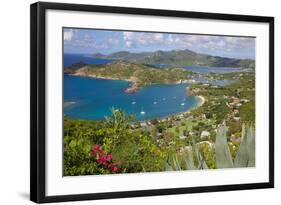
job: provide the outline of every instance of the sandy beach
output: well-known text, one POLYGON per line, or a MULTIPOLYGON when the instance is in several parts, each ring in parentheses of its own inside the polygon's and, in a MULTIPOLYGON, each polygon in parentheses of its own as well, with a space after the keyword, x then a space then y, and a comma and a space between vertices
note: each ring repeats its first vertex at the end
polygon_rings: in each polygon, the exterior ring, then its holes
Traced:
POLYGON ((205 98, 202 96, 197 96, 200 100, 199 105, 198 103, 198 107, 202 106, 205 102, 205 98))

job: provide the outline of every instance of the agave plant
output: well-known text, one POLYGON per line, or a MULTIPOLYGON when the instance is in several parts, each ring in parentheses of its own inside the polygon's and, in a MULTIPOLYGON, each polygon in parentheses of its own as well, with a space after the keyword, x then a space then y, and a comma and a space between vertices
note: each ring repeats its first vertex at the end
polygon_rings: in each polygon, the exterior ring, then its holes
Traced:
MULTIPOLYGON (((227 128, 224 124, 218 128, 217 133, 216 139, 215 148, 216 168, 227 168, 250 167, 255 167, 255 132, 253 126, 246 127, 243 123, 242 128, 241 141, 239 149, 236 155, 235 159, 233 159, 227 142, 227 128)), ((199 145, 195 143, 192 137, 192 144, 191 149, 187 149, 184 160, 185 164, 184 170, 181 166, 178 159, 178 155, 174 155, 170 160, 168 158, 166 165, 166 171, 192 170, 209 169, 205 161, 202 156, 202 154, 199 149, 199 145)))
POLYGON ((226 133, 227 129, 225 125, 223 125, 218 128, 216 141, 215 146, 216 160, 216 164, 217 168, 228 168, 249 167, 254 167, 255 165, 255 132, 253 127, 252 126, 246 127, 243 123, 242 129, 240 146, 236 156, 234 160, 232 159, 230 151, 228 146, 227 141, 226 133))
POLYGON ((226 134, 227 132, 227 128, 225 125, 221 125, 223 126, 218 127, 217 132, 215 146, 216 163, 216 167, 219 168, 229 168, 233 167, 233 162, 229 147, 227 142, 227 138, 226 134))
POLYGON ((184 156, 185 167, 182 169, 178 159, 178 155, 174 155, 171 159, 170 161, 168 158, 166 165, 166 171, 171 171, 176 170, 174 171, 187 170, 195 170, 208 169, 208 167, 199 149, 199 145, 197 143, 196 145, 193 136, 192 138, 192 147, 185 152, 184 156), (193 153, 194 150, 194 155, 193 153))

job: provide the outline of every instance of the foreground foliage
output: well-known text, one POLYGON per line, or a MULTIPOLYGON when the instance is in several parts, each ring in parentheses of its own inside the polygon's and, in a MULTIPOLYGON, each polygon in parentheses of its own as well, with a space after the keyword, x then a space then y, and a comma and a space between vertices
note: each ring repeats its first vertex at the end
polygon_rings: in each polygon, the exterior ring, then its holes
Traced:
POLYGON ((141 131, 132 131, 129 127, 129 123, 132 119, 126 117, 124 113, 118 110, 112 110, 113 115, 102 122, 90 121, 74 120, 66 118, 64 121, 64 175, 82 175, 105 174, 110 173, 109 169, 100 166, 100 164, 92 154, 91 150, 93 145, 102 145, 103 153, 112 155, 112 163, 123 162, 119 173, 126 172, 132 173, 135 172, 145 172, 160 171, 164 170, 166 155, 156 144, 155 140, 150 138, 150 137, 141 131))
MULTIPOLYGON (((251 167, 255 167, 255 135, 254 128, 251 126, 246 127, 243 124, 242 133, 242 140, 239 148, 235 158, 232 157, 226 135, 227 131, 227 126, 223 125, 218 128, 217 133, 215 147, 214 145, 212 159, 215 164, 216 168, 228 168, 251 167)), ((199 145, 194 143, 193 140, 193 145, 188 149, 184 155, 181 155, 181 160, 185 161, 181 164, 178 158, 179 155, 174 155, 171 161, 167 161, 166 167, 166 171, 181 170, 192 170, 207 169, 209 168, 206 162, 206 158, 203 157, 204 153, 199 149, 199 145)))
POLYGON ((235 152, 232 150, 234 145, 227 141, 227 129, 225 125, 218 127, 216 137, 215 143, 207 142, 196 142, 194 137, 190 136, 190 140, 184 142, 180 140, 171 133, 166 132, 160 144, 158 139, 149 132, 142 129, 136 129, 132 130, 130 126, 135 120, 118 109, 112 109, 112 116, 102 121, 90 121, 76 120, 65 118, 64 123, 64 176, 88 175, 103 174, 126 173, 150 172, 170 170, 183 170, 206 169, 241 167, 250 167, 255 166, 255 135, 253 126, 242 126, 241 143, 238 144, 235 152))

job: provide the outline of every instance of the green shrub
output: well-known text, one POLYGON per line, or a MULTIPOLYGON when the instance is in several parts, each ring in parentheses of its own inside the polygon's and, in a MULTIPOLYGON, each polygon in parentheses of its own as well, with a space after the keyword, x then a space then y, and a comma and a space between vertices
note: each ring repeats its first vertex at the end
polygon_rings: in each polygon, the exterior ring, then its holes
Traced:
POLYGON ((122 172, 132 173, 137 172, 148 172, 164 170, 166 155, 166 151, 157 146, 155 139, 140 130, 132 130, 128 127, 133 120, 130 116, 126 116, 121 110, 112 109, 112 116, 106 118, 106 120, 101 122, 93 121, 84 121, 68 119, 65 119, 64 128, 64 175, 68 176, 69 175, 106 174, 110 173, 110 170, 100 166, 91 154, 91 149, 92 145, 97 144, 101 145, 105 153, 110 153, 115 161, 122 162, 122 172))

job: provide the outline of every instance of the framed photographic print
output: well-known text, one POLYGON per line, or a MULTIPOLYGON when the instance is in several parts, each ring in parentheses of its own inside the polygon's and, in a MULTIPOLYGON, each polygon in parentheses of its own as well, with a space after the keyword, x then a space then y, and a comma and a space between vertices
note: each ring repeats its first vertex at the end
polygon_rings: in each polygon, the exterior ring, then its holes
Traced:
POLYGON ((31 5, 31 187, 31 200, 38 203, 51 202, 145 196, 266 188, 274 188, 274 17, 268 17, 164 10, 39 2, 31 5))

